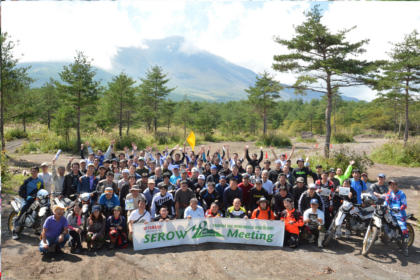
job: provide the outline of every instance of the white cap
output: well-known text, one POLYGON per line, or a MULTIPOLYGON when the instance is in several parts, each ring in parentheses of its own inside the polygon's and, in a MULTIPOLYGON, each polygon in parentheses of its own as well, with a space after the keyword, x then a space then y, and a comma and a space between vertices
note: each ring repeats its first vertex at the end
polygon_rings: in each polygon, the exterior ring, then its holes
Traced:
POLYGON ((45 162, 41 164, 41 167, 46 166, 48 167, 48 163, 46 162, 45 162))
POLYGON ((128 169, 124 169, 123 168, 122 173, 130 173, 128 169))
POLYGON ((316 189, 316 185, 312 183, 310 185, 309 183, 308 189, 316 189))
POLYGON ((86 163, 86 160, 82 159, 82 161, 81 159, 79 163, 86 163))

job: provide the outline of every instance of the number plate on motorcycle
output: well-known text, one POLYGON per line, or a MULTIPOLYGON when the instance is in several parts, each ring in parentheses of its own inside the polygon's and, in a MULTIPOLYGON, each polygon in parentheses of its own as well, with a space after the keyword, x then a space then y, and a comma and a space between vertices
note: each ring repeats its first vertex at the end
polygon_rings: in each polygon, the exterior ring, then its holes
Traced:
POLYGON ((343 196, 349 195, 350 192, 350 188, 342 187, 339 188, 339 194, 341 195, 345 195, 343 196))

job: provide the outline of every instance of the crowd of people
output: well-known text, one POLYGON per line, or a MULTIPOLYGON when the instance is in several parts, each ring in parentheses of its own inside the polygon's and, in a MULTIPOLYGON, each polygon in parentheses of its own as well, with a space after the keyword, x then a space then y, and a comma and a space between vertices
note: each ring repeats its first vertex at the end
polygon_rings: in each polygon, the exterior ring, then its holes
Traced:
MULTIPOLYGON (((117 156, 114 152, 114 140, 105 153, 99 148, 95 154, 87 141, 88 158, 84 157, 84 145, 81 146, 81 160, 77 162, 71 157, 66 166, 55 166, 56 157, 52 162, 52 173, 48 172, 48 163, 41 164, 42 173, 36 165, 31 170, 32 177, 26 179, 21 188, 26 188, 25 202, 14 225, 19 225, 21 216, 34 200, 37 190, 44 188, 60 199, 71 200, 69 215, 64 217, 65 207, 60 204, 53 205, 53 215, 47 219, 43 226, 42 238, 39 250, 46 253, 52 244, 57 244, 55 251, 60 253, 62 247, 67 243, 74 248, 75 253, 81 252, 83 239, 87 244, 88 249, 101 248, 106 239, 110 240, 109 248, 125 248, 128 241, 132 241, 133 225, 137 223, 166 222, 176 219, 210 218, 217 217, 268 220, 283 220, 285 224, 285 244, 296 249, 301 239, 312 243, 317 240, 318 247, 322 247, 326 232, 343 200, 337 195, 340 187, 350 188, 350 192, 347 198, 354 203, 362 204, 361 194, 368 191, 390 203, 397 203, 403 211, 407 206, 406 199, 391 201, 395 194, 400 198, 405 196, 393 180, 387 184, 385 174, 379 174, 377 183, 373 184, 367 183, 367 175, 352 167, 356 162, 350 161, 345 171, 342 167, 326 170, 318 164, 313 171, 307 159, 297 158, 297 168, 291 168, 294 146, 288 158, 285 153, 278 157, 270 146, 275 159, 273 167, 268 159, 263 159, 263 148, 260 146, 260 155, 254 152, 250 155, 248 146, 244 146, 244 153, 242 158, 236 153, 231 154, 228 146, 224 146, 222 151, 218 150, 212 153, 210 146, 206 149, 203 145, 197 153, 177 146, 170 150, 166 147, 161 153, 156 146, 139 151, 133 142, 131 153, 127 147, 117 156), (92 198, 89 206, 91 214, 87 217, 82 216, 82 204, 78 198, 81 193, 92 193, 92 198), (312 178, 313 183, 308 184, 308 177, 312 178)), ((404 214, 397 219, 404 236, 408 236, 404 214)), ((346 237, 351 236, 348 228, 345 233, 346 237)), ((12 238, 17 239, 18 235, 15 231, 12 238)), ((339 238, 342 232, 337 232, 339 238)))

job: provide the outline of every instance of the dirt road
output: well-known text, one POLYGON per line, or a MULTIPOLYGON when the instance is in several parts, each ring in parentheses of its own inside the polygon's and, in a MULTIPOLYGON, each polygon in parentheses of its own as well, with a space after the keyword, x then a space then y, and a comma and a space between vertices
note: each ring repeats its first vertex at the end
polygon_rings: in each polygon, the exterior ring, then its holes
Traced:
MULTIPOLYGON (((38 250, 39 239, 29 230, 25 230, 19 241, 13 241, 7 229, 7 219, 11 209, 7 202, 9 198, 6 194, 3 198, 2 213, 2 275, 4 279, 153 279, 226 279, 239 278, 248 279, 252 278, 265 279, 281 278, 298 279, 351 279, 356 278, 379 279, 420 279, 420 232, 416 227, 416 240, 410 251, 410 258, 405 258, 395 243, 391 243, 386 246, 375 247, 367 259, 361 255, 362 236, 354 236, 347 240, 333 241, 328 248, 319 249, 313 244, 302 243, 296 251, 288 248, 259 247, 250 245, 209 243, 196 246, 181 246, 134 252, 131 246, 122 250, 110 250, 106 247, 99 251, 88 252, 78 255, 70 254, 69 249, 65 249, 66 254, 58 256, 41 256, 38 250)), ((420 185, 420 168, 406 168, 380 164, 376 164, 368 170, 372 178, 382 172, 386 174, 388 179, 396 179, 408 197, 408 212, 412 212, 419 217, 420 185)), ((356 138, 359 142, 346 145, 357 151, 369 153, 377 145, 383 143, 385 139, 356 138)), ((253 143, 232 142, 228 143, 212 143, 212 150, 221 148, 223 144, 229 144, 231 151, 237 151, 242 157, 244 145, 248 144, 252 150, 259 150, 253 143)), ((19 157, 16 163, 20 163, 24 160, 31 163, 51 162, 53 155, 12 155, 19 157)), ((297 152, 315 153, 315 150, 310 151, 314 144, 297 143, 297 152)), ((70 155, 61 154, 57 164, 65 164, 70 155)), ((275 150, 277 154, 285 150, 289 155, 290 149, 275 150)), ((340 145, 333 145, 333 149, 338 149, 340 145)))

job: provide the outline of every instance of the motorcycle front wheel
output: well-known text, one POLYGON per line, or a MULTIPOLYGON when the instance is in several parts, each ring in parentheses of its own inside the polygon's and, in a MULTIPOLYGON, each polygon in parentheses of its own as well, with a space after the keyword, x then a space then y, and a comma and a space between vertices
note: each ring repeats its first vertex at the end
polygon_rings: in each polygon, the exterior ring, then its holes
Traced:
POLYGON ((379 232, 377 227, 373 227, 365 234, 367 235, 364 241, 363 246, 362 256, 366 256, 368 255, 376 240, 378 236, 379 232))
MULTIPOLYGON (((18 213, 14 211, 13 210, 10 214, 8 221, 8 228, 11 234, 13 232, 14 226, 14 218, 18 216, 18 213)), ((24 227, 22 226, 21 226, 17 228, 16 233, 19 234, 23 231, 24 227)))
POLYGON ((334 225, 333 223, 332 227, 329 234, 325 240, 323 246, 327 246, 335 235, 336 233, 337 227, 334 222, 334 225))

